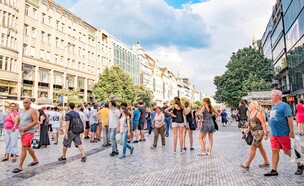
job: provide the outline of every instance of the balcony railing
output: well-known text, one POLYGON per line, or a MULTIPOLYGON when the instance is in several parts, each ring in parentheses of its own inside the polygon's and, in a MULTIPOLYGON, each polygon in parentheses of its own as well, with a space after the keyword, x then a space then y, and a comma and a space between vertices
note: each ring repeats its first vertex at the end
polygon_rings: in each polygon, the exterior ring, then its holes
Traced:
POLYGON ((284 84, 281 88, 280 86, 280 90, 281 90, 283 94, 287 94, 291 92, 291 85, 289 84, 285 85, 284 84))

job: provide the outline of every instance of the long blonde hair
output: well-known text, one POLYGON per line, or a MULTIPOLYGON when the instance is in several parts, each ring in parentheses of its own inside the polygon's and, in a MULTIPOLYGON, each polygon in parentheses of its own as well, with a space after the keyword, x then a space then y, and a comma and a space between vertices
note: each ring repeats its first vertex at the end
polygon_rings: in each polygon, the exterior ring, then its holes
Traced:
POLYGON ((212 115, 212 107, 211 102, 209 98, 205 98, 204 97, 203 102, 207 103, 207 106, 210 114, 211 113, 212 115))

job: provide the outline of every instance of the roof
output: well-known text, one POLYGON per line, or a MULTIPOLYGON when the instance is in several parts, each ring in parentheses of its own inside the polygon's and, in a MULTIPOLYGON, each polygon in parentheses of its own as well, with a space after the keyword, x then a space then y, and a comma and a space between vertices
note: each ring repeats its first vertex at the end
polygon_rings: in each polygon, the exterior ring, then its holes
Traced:
POLYGON ((144 55, 149 59, 153 61, 154 63, 155 61, 155 60, 147 54, 145 53, 144 55))

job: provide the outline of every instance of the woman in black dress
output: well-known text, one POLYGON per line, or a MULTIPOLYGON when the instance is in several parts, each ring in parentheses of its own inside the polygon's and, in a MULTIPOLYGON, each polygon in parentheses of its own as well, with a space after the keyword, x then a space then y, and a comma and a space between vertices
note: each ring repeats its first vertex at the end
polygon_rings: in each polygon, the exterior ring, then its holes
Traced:
POLYGON ((40 130, 40 134, 39 147, 44 148, 48 147, 46 146, 51 144, 50 143, 50 142, 48 134, 48 123, 46 123, 47 118, 48 119, 45 113, 42 109, 40 109, 38 110, 39 114, 39 118, 40 130))

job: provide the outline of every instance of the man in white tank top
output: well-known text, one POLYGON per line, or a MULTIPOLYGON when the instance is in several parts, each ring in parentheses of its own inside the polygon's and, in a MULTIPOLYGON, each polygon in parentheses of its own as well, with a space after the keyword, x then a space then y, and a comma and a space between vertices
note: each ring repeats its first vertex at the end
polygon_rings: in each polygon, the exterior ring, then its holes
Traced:
POLYGON ((58 107, 55 107, 53 112, 49 112, 50 115, 50 119, 49 117, 52 126, 54 138, 54 145, 57 145, 58 143, 58 138, 60 129, 62 126, 62 116, 58 109, 58 107))
POLYGON ((35 152, 31 146, 32 141, 34 136, 35 128, 38 123, 38 114, 37 110, 33 109, 30 107, 31 103, 30 99, 27 98, 23 100, 23 102, 24 110, 20 112, 20 116, 17 116, 17 122, 15 127, 14 125, 13 131, 18 125, 20 126, 19 130, 21 135, 22 150, 18 167, 11 172, 16 173, 18 173, 22 171, 23 171, 22 167, 28 151, 34 161, 27 166, 33 166, 38 164, 39 163, 37 158, 35 154, 35 152))

